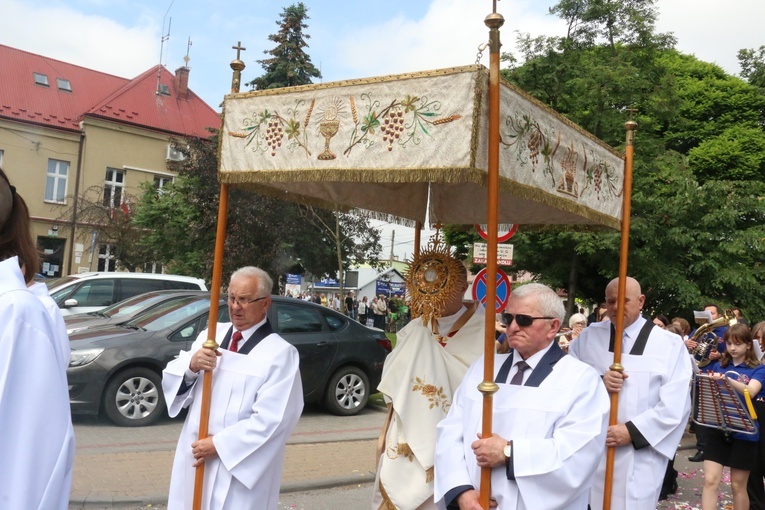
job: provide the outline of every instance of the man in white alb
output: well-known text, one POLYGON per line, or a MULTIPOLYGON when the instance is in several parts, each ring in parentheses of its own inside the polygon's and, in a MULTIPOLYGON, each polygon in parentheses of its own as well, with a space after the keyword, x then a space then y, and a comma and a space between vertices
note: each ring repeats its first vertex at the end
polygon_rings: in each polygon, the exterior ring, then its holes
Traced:
MULTIPOLYGON (((609 321, 594 323, 587 327, 569 349, 569 354, 593 367, 603 378, 603 384, 609 393, 619 392, 619 402, 617 424, 609 427, 605 445, 616 447, 611 495, 611 509, 655 510, 668 460, 674 457, 690 413, 689 383, 692 375, 692 366, 683 341, 679 336, 658 327, 640 315, 645 299, 637 280, 628 277, 625 283, 624 331, 621 364, 624 368, 623 374, 609 369, 613 362, 614 335, 613 326, 617 317, 618 278, 608 284, 605 294, 609 321)), ((605 458, 604 454, 593 484, 590 502, 591 508, 602 508, 605 474, 605 458)))
POLYGON ((471 366, 456 393, 448 416, 438 424, 435 463, 435 500, 450 510, 482 510, 479 499, 481 468, 491 469, 491 498, 499 510, 586 510, 592 478, 604 450, 609 406, 608 397, 597 374, 593 369, 565 354, 554 340, 565 313, 560 298, 551 288, 533 282, 513 289, 504 316, 509 354, 495 354, 494 381, 500 388, 493 396, 493 433, 491 437, 481 438, 483 396, 477 388, 483 380, 484 358, 480 358, 471 366))
POLYGON ((163 388, 171 417, 177 415, 183 407, 190 406, 177 446, 171 479, 168 510, 186 510, 192 506, 196 465, 205 462, 202 508, 206 510, 274 510, 277 506, 286 441, 302 412, 303 402, 297 350, 273 331, 266 316, 271 302, 270 295, 273 283, 267 273, 255 267, 243 267, 232 274, 229 287, 228 303, 232 324, 219 324, 216 337, 221 349, 215 351, 202 347, 208 336, 207 331, 202 332, 188 352, 184 351, 163 371, 163 388), (202 385, 201 376, 204 370, 213 370, 213 379, 208 437, 198 440, 202 385))

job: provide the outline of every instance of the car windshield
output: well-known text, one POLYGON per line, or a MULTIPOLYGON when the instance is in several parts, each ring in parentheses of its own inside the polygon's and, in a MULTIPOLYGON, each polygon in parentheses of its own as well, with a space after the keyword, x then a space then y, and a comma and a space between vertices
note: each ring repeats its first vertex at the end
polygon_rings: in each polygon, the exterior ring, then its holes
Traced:
POLYGON ((44 282, 47 287, 49 291, 61 286, 75 281, 80 280, 80 278, 70 276, 66 276, 68 277, 55 278, 48 280, 44 282))
POLYGON ((144 313, 139 315, 125 324, 125 326, 141 328, 150 331, 156 331, 167 328, 172 327, 179 322, 193 316, 202 311, 209 309, 209 297, 205 296, 187 296, 160 305, 144 313))

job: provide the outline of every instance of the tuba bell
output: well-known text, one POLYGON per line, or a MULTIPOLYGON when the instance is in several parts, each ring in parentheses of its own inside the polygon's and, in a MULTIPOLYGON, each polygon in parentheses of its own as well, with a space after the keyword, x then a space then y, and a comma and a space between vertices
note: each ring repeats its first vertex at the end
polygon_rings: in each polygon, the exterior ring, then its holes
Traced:
POLYGON ((698 344, 691 352, 699 368, 703 368, 710 363, 710 354, 717 345, 719 338, 714 332, 717 327, 726 325, 730 326, 735 325, 737 321, 731 310, 726 310, 722 316, 709 323, 705 323, 698 328, 690 339, 698 344))

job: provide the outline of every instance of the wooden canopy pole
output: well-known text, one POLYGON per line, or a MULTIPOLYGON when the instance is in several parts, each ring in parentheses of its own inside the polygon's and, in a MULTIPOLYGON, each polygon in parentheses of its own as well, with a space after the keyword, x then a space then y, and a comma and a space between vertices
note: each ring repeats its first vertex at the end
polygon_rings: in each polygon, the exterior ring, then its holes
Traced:
MULTIPOLYGON (((499 29, 504 23, 502 15, 496 12, 496 0, 494 0, 492 13, 485 18, 485 24, 490 30, 489 110, 488 157, 487 186, 488 191, 487 202, 487 238, 486 297, 485 324, 484 365, 483 380, 477 388, 483 395, 482 424, 482 438, 491 437, 493 426, 493 394, 498 391, 498 385, 494 382, 495 322, 497 260, 498 228, 499 143, 500 56, 500 44, 499 29)), ((479 501, 484 510, 489 510, 491 491, 491 468, 482 468, 479 501)))
POLYGON ((421 236, 422 226, 422 222, 418 221, 415 223, 414 236, 414 256, 413 254, 414 260, 418 258, 420 251, 421 236))
MULTIPOLYGON (((614 362, 608 369, 622 373, 624 368, 621 364, 623 330, 624 324, 624 315, 628 258, 632 184, 632 173, 634 146, 634 137, 637 127, 637 123, 631 119, 625 123, 626 134, 625 165, 623 191, 623 200, 619 273, 617 305, 617 313, 615 325, 614 362)), ((610 446, 607 450, 605 479, 604 484, 603 510, 610 510, 611 504, 615 451, 615 447, 610 446)), ((619 393, 611 393, 610 398, 611 405, 609 419, 609 426, 617 425, 619 393)))
MULTIPOLYGON (((221 183, 213 268, 212 275, 210 306, 208 321, 208 338, 202 347, 215 350, 219 347, 216 341, 217 320, 218 316, 220 294, 222 283, 222 271, 227 221, 227 213, 229 184, 221 183)), ((203 384, 198 440, 208 437, 209 433, 208 427, 211 404, 212 378, 212 372, 205 370, 203 376, 203 384)), ((240 60, 240 51, 245 49, 239 41, 237 45, 232 48, 237 50, 237 58, 230 63, 233 73, 231 92, 236 94, 240 90, 241 72, 245 67, 244 62, 240 60)), ((202 463, 196 467, 193 500, 193 510, 200 510, 202 505, 202 498, 205 464, 202 463)))

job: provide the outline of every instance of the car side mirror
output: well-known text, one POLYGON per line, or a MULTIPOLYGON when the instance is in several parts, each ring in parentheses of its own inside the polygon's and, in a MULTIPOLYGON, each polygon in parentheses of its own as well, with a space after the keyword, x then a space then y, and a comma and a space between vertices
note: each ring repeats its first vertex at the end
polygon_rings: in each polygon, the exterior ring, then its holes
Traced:
POLYGON ((65 308, 76 307, 78 306, 78 301, 75 299, 68 299, 64 301, 64 306, 65 308))

